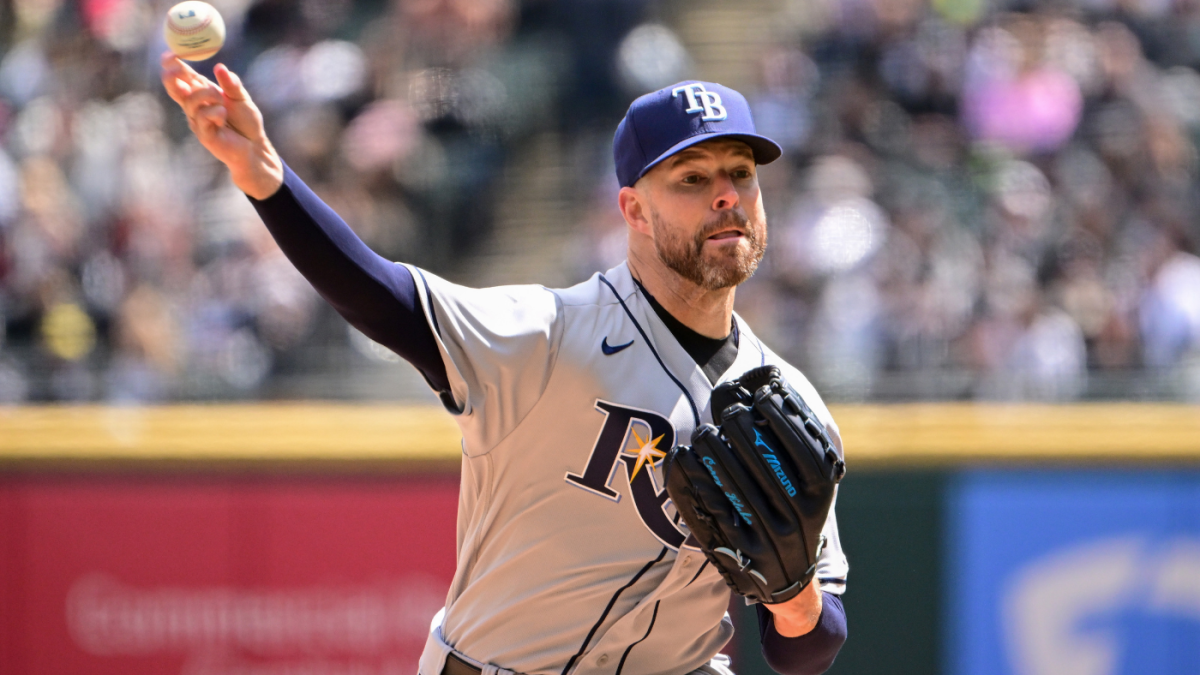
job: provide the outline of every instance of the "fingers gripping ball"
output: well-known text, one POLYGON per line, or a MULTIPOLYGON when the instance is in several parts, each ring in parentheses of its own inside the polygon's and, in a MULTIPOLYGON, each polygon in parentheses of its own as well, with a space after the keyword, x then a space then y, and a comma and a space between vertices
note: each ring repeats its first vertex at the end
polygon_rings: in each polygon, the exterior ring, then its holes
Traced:
POLYGON ((845 471, 843 456, 811 409, 783 379, 778 369, 772 366, 752 370, 715 390, 712 399, 714 421, 720 426, 702 425, 692 434, 692 445, 675 447, 667 458, 667 489, 682 517, 708 557, 735 592, 764 603, 779 603, 793 598, 812 581, 824 543, 822 533, 837 486, 845 471))
POLYGON ((164 38, 171 51, 182 59, 193 61, 201 61, 212 57, 223 46, 226 34, 226 29, 222 18, 214 7, 198 0, 187 0, 176 5, 168 11, 164 28, 164 38))

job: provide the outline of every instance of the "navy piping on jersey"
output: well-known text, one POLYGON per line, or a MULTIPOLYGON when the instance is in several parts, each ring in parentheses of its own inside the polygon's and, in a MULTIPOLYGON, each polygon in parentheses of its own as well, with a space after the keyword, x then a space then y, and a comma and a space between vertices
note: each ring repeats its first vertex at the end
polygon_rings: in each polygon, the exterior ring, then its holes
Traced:
POLYGON ((588 633, 581 647, 570 659, 562 671, 562 675, 567 675, 578 659, 583 653, 610 612, 621 594, 633 585, 652 567, 663 559, 669 549, 665 545, 657 557, 645 565, 623 586, 611 597, 606 607, 597 621, 588 633))
MULTIPOLYGON (((760 353, 760 366, 766 366, 766 361, 765 348, 758 336, 752 335, 757 349, 760 353)), ((734 327, 737 328, 740 322, 736 321, 734 323, 734 327)))
POLYGON ((422 271, 418 268, 416 268, 420 276, 426 292, 427 299, 427 303, 432 321, 434 330, 440 338, 440 329, 437 317, 436 316, 435 306, 433 302, 433 298, 430 286, 422 271))
POLYGON ((689 586, 697 580, 709 563, 709 562, 706 558, 705 560, 697 572, 694 576, 692 580, 690 580, 686 586, 689 586))
POLYGON ((647 335, 626 304, 610 282, 601 274, 599 278, 611 291, 644 340, 662 369, 684 394, 690 406, 693 413, 695 426, 700 426, 701 420, 696 404, 688 391, 666 366, 649 339, 647 335))
POLYGON ((616 675, 620 675, 627 658, 632 650, 635 646, 648 638, 656 622, 657 614, 661 601, 656 601, 650 624, 644 636, 640 639, 629 645, 622 656, 616 671, 616 675))
POLYGON ((739 352, 739 329, 736 321, 731 321, 731 331, 726 337, 717 339, 703 335, 683 323, 660 304, 635 277, 633 279, 641 295, 668 329, 679 344, 692 359, 714 387, 736 360, 739 352))
MULTIPOLYGON (((466 407, 458 405, 449 386, 449 375, 447 371, 446 376, 447 385, 445 389, 438 387, 423 371, 419 370, 425 378, 430 387, 434 389, 440 401, 445 409, 452 414, 457 415, 461 414, 466 407)), ((418 268, 416 268, 426 292, 426 302, 432 322, 433 331, 437 338, 441 338, 440 329, 436 313, 436 307, 433 301, 431 289, 423 272, 418 268)), ((438 359, 442 358, 439 352, 438 359)), ((465 453, 465 440, 464 442, 464 455, 465 453)))

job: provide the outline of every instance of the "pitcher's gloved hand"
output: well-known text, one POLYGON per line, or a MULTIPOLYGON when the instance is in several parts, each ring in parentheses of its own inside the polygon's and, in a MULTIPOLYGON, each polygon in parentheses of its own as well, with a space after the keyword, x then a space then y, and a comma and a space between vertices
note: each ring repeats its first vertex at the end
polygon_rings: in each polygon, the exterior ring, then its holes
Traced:
POLYGON ((812 581, 824 542, 822 533, 838 484, 845 472, 845 460, 820 421, 773 365, 750 370, 735 380, 718 386, 711 397, 714 425, 700 425, 692 435, 692 446, 676 446, 667 457, 667 488, 676 507, 709 559, 738 594, 770 605, 790 600, 812 581))

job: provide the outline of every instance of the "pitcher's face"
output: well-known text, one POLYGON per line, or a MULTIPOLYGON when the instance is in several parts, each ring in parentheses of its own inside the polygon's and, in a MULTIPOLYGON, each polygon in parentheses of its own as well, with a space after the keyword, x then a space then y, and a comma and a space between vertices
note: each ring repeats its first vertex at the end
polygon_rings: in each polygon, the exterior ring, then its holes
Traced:
POLYGON ((749 146, 736 140, 718 139, 689 147, 663 161, 644 176, 637 187, 647 193, 647 208, 656 250, 661 262, 684 278, 707 290, 717 290, 740 284, 754 273, 764 253, 767 239, 766 224, 754 157, 749 146))

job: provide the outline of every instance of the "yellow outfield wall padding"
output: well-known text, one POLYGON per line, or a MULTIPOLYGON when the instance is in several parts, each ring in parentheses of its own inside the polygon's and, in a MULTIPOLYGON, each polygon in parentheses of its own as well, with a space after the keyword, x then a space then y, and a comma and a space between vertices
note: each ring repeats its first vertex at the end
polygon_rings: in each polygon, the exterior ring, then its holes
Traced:
POLYGON ((1169 404, 1117 403, 1058 405, 951 404, 845 405, 832 408, 844 438, 848 458, 868 462, 899 463, 998 461, 1200 461, 1200 406, 1169 404))
POLYGON ((460 434, 452 417, 441 408, 424 406, 314 404, 262 404, 258 405, 186 405, 157 407, 53 406, 0 409, 0 459, 159 459, 182 460, 446 460, 460 457, 460 434))
MULTIPOLYGON (((453 417, 439 407, 386 404, 298 404, 188 405, 154 407, 42 406, 0 408, 0 462, 72 461, 297 462, 447 462, 459 458, 461 437, 453 417)), ((1063 405, 931 404, 833 405, 851 466, 1010 461, 1092 461, 1141 462, 1200 461, 1200 406, 1132 403, 1063 405)))

